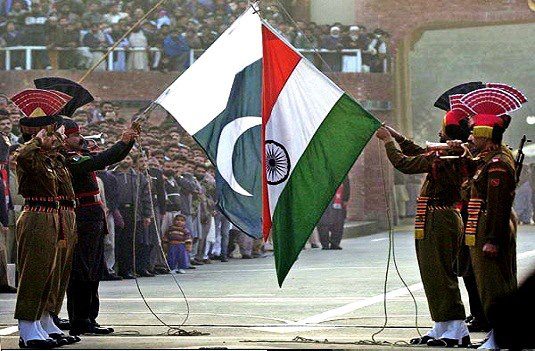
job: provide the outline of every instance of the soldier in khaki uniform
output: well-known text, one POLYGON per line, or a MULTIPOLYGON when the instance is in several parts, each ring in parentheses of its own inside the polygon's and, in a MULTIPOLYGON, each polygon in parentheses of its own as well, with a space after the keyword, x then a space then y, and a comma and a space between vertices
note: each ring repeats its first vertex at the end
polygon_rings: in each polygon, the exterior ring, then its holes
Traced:
MULTIPOLYGON (((463 103, 475 112, 471 141, 479 153, 476 162, 477 168, 472 182, 470 203, 468 209, 469 215, 465 232, 465 242, 470 248, 471 259, 478 289, 484 312, 491 325, 493 325, 491 308, 500 298, 513 294, 517 289, 516 246, 516 229, 512 219, 512 204, 515 196, 516 180, 515 162, 511 152, 502 143, 502 137, 511 120, 509 113, 519 108, 526 100, 522 94, 512 87, 504 86, 501 90, 485 88, 477 90, 465 96, 463 103)), ((492 329, 480 349, 494 349, 498 348, 494 338, 494 333, 492 329)))
MULTIPOLYGON (((461 186, 464 176, 463 158, 442 158, 450 155, 448 151, 429 151, 417 145, 395 132, 391 132, 384 127, 378 130, 377 137, 384 141, 388 158, 394 167, 405 174, 427 173, 418 201, 415 228, 416 250, 419 268, 431 315, 435 325, 425 336, 411 340, 411 344, 426 344, 430 346, 467 346, 470 342, 469 332, 464 321, 466 316, 460 293, 457 276, 453 272, 452 265, 458 246, 459 239, 462 235, 463 225, 460 214, 461 186), (402 150, 396 146, 396 140, 402 150)), ((445 115, 441 137, 441 141, 453 140, 457 139, 467 141, 469 134, 467 114, 462 111, 453 108, 445 115)))
POLYGON ((18 252, 17 265, 19 273, 19 288, 14 319, 18 320, 20 336, 19 347, 45 349, 77 342, 74 338, 66 337, 54 324, 50 315, 64 299, 60 291, 61 281, 66 279, 64 273, 68 269, 61 259, 60 251, 69 246, 69 241, 74 234, 72 225, 64 225, 59 212, 62 205, 58 196, 61 192, 59 188, 65 188, 72 193, 72 186, 68 178, 61 177, 60 173, 66 171, 65 164, 58 161, 58 150, 62 143, 62 131, 56 132, 60 119, 57 114, 69 100, 69 96, 56 92, 49 92, 41 90, 25 90, 11 99, 21 110, 25 116, 20 121, 21 132, 26 143, 21 146, 16 160, 19 185, 19 193, 25 198, 25 205, 17 224, 16 235, 18 252))

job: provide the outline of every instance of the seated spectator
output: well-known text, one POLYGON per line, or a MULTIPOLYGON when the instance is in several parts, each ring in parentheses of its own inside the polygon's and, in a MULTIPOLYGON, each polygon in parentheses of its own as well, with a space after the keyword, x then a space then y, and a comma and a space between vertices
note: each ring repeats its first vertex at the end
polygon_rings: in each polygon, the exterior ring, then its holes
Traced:
POLYGON ((88 111, 86 110, 77 110, 73 116, 73 120, 77 122, 80 126, 84 126, 87 125, 89 118, 90 115, 88 111))
POLYGON ((190 49, 201 49, 202 47, 202 42, 196 30, 189 28, 191 29, 187 29, 187 30, 184 34, 185 39, 190 49))
POLYGON ((165 233, 162 241, 164 245, 167 256, 167 260, 170 270, 182 274, 186 273, 185 269, 189 269, 190 265, 188 252, 191 252, 192 244, 192 238, 186 227, 186 218, 183 214, 178 214, 173 218, 173 223, 165 233))
POLYGON ((100 107, 97 101, 93 101, 87 105, 88 118, 87 123, 89 125, 97 123, 104 121, 104 116, 101 111, 100 107))

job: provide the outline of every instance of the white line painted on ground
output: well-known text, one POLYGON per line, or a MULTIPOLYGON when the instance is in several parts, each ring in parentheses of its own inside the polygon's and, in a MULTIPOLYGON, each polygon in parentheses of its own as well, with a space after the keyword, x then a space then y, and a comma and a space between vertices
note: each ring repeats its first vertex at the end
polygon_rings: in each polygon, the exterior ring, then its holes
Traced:
MULTIPOLYGON (((335 317, 341 316, 356 310, 360 309, 382 302, 384 299, 384 294, 380 294, 375 296, 348 304, 332 310, 327 311, 323 313, 300 320, 296 324, 314 324, 323 322, 335 317)), ((409 291, 404 287, 391 291, 387 292, 386 297, 388 299, 409 295, 409 291)), ((423 287, 422 283, 417 283, 409 286, 410 291, 414 292, 423 290, 423 287)))
MULTIPOLYGON (((364 299, 367 297, 356 297, 352 296, 340 297, 291 297, 259 298, 255 296, 251 296, 247 297, 189 297, 186 299, 190 302, 219 302, 226 303, 230 302, 235 303, 256 303, 260 304, 269 303, 305 303, 320 302, 324 303, 335 302, 344 302, 355 301, 355 299, 364 299)), ((120 297, 116 298, 101 298, 100 302, 126 303, 137 302, 141 302, 144 300, 140 297, 120 297)), ((148 302, 183 302, 185 298, 181 297, 149 297, 144 299, 148 302)), ((13 298, 14 299, 0 299, 3 302, 14 302, 17 300, 13 298)))
MULTIPOLYGON (((293 269, 292 272, 317 271, 344 269, 384 269, 384 266, 335 266, 333 267, 315 267, 301 268, 293 269)), ((226 273, 238 273, 261 272, 274 272, 273 266, 267 269, 252 269, 230 270, 198 270, 190 275, 195 275, 199 273, 209 273, 213 274, 226 273)))
POLYGON ((5 329, 0 329, 0 336, 7 336, 15 333, 18 332, 18 327, 16 326, 10 326, 12 327, 3 328, 5 329))
MULTIPOLYGON (((277 333, 290 333, 308 331, 329 329, 333 327, 326 325, 318 326, 317 324, 327 321, 333 318, 338 317, 363 308, 382 302, 384 299, 384 294, 380 294, 366 299, 350 303, 345 305, 298 321, 287 326, 277 327, 259 328, 255 330, 277 333), (302 327, 306 324, 311 324, 311 327, 302 327)), ((409 295, 409 291, 404 287, 386 293, 386 298, 389 299, 409 295)), ((422 282, 409 286, 410 291, 415 292, 423 290, 422 282)))
MULTIPOLYGON (((384 301, 384 294, 380 294, 363 300, 358 301, 324 312, 320 314, 305 318, 294 323, 290 323, 287 327, 259 328, 255 330, 258 330, 277 333, 290 333, 317 330, 328 329, 331 327, 324 325, 320 326, 316 325, 318 324, 349 313, 384 301), (310 327, 303 327, 302 324, 310 324, 310 327), (292 325, 301 325, 296 327, 292 325)), ((409 295, 409 291, 414 292, 423 290, 423 286, 422 283, 417 283, 409 286, 408 291, 405 287, 387 292, 386 296, 387 300, 390 300, 404 296, 409 295)), ((531 250, 517 255, 517 260, 520 260, 535 256, 535 250, 531 250)))

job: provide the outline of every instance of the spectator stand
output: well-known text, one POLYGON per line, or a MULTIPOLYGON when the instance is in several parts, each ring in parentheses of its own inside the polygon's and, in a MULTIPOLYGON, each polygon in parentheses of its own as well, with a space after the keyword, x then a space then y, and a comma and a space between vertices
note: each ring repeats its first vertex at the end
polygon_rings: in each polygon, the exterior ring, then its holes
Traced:
MULTIPOLYGON (((144 17, 154 1, 144 0, 128 2, 58 0, 53 2, 37 2, 30 6, 28 1, 14 0, 0 17, 0 64, 5 70, 22 69, 87 69, 116 41, 135 23, 144 17)), ((182 71, 191 65, 248 6, 247 0, 219 0, 209 1, 169 0, 129 35, 98 69, 112 71, 141 70, 182 71)), ((322 25, 312 22, 294 21, 288 17, 285 8, 278 12, 278 5, 266 1, 262 5, 262 16, 308 58, 323 70, 364 73, 369 72, 386 73, 389 65, 388 34, 379 28, 369 33, 364 25, 345 26, 339 23, 331 25, 322 25), (314 54, 322 55, 320 60, 327 62, 331 69, 326 68, 314 54)))

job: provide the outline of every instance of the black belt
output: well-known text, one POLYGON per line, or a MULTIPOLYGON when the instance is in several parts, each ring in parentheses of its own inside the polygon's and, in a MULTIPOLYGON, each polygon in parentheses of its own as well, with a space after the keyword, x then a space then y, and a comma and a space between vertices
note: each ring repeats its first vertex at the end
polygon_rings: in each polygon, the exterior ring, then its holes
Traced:
POLYGON ((60 199, 59 204, 62 207, 75 208, 76 206, 76 201, 74 200, 61 200, 60 199))
POLYGON ((98 203, 102 200, 101 199, 100 195, 92 195, 88 196, 83 196, 76 199, 77 206, 78 205, 96 204, 98 203))
POLYGON ((39 201, 29 200, 25 200, 25 206, 34 207, 42 207, 52 209, 58 209, 60 205, 60 202, 58 201, 54 202, 46 201, 39 201))

